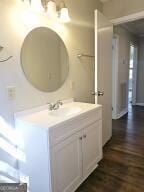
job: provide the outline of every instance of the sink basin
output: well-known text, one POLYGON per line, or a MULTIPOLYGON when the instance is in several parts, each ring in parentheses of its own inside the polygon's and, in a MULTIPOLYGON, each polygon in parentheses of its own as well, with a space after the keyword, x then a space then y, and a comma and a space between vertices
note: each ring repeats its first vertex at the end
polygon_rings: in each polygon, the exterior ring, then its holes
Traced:
POLYGON ((60 109, 49 112, 49 115, 55 116, 59 117, 68 116, 75 114, 81 111, 81 108, 79 107, 64 107, 62 108, 58 108, 60 109))

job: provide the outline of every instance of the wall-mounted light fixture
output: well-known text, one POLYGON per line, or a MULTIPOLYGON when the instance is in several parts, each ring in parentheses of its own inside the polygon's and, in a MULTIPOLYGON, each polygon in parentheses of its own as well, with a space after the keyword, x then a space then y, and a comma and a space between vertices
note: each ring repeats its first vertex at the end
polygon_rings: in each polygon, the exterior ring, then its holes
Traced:
POLYGON ((54 0, 44 0, 43 4, 41 0, 22 0, 22 1, 26 2, 30 2, 29 3, 35 11, 40 11, 40 12, 44 11, 50 18, 59 18, 61 22, 66 23, 66 22, 70 22, 70 18, 68 9, 65 4, 64 1, 60 2, 60 6, 59 4, 58 6, 54 0))
POLYGON ((47 4, 45 9, 47 13, 50 17, 58 17, 57 9, 56 4, 53 0, 49 0, 47 4))
POLYGON ((64 2, 61 2, 60 5, 59 17, 62 22, 70 22, 70 20, 69 11, 64 2))

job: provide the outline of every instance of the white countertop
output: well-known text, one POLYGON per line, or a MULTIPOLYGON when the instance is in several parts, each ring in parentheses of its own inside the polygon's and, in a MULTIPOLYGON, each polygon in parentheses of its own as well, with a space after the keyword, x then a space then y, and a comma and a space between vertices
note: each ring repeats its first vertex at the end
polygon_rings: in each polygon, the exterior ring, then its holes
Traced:
POLYGON ((50 115, 51 111, 49 111, 48 106, 49 105, 46 105, 39 107, 24 111, 20 112, 15 114, 15 118, 24 122, 29 122, 27 123, 34 124, 40 126, 47 127, 47 128, 55 126, 69 120, 79 116, 83 114, 88 112, 89 111, 94 110, 102 106, 100 105, 92 104, 88 103, 74 102, 67 102, 62 105, 64 106, 60 106, 60 109, 65 108, 71 108, 75 107, 80 108, 80 109, 81 110, 76 113, 67 116, 59 115, 61 116, 50 115))

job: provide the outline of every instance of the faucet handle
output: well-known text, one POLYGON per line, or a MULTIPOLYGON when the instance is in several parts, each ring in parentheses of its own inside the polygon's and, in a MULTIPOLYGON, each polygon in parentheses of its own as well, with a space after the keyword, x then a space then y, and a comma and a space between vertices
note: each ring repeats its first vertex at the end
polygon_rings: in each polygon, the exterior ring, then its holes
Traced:
POLYGON ((49 105, 49 110, 52 110, 53 106, 52 103, 47 103, 45 104, 49 105))
POLYGON ((60 100, 57 101, 58 104, 63 105, 63 102, 60 100))

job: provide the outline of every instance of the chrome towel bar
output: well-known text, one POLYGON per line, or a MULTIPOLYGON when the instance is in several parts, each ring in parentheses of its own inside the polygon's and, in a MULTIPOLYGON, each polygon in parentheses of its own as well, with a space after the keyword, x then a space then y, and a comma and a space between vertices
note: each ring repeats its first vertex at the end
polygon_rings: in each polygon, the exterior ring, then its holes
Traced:
POLYGON ((94 55, 82 54, 77 54, 77 58, 86 57, 95 58, 95 56, 94 55))

